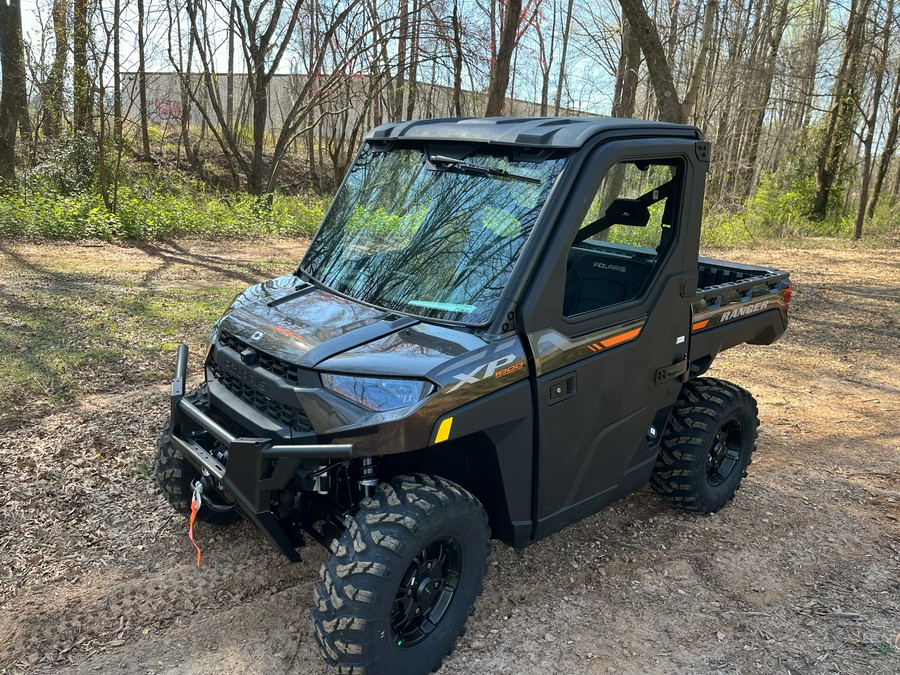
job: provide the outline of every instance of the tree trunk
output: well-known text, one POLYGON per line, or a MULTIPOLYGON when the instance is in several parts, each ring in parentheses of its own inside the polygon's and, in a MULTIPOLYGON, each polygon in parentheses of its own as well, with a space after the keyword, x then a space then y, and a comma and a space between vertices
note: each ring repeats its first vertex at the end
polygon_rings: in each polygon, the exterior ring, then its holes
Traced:
POLYGON ((264 194, 267 182, 264 161, 264 145, 268 112, 269 82, 264 71, 263 67, 259 67, 250 78, 253 112, 253 147, 250 166, 250 173, 248 177, 248 191, 255 196, 264 194))
POLYGON ((145 50, 145 34, 146 18, 144 0, 137 0, 138 16, 138 83, 140 128, 143 159, 148 162, 151 157, 149 138, 146 67, 145 50))
POLYGON ((408 0, 399 0, 398 15, 399 22, 397 60, 397 71, 395 82, 392 116, 393 120, 398 121, 402 118, 405 86, 407 45, 409 29, 408 0))
POLYGON ((421 12, 421 8, 419 0, 413 0, 412 5, 410 50, 408 61, 408 76, 406 114, 406 120, 412 120, 415 114, 416 98, 416 83, 418 63, 420 57, 419 50, 419 37, 421 12))
POLYGON ((680 0, 669 0, 670 29, 666 41, 666 56, 669 63, 674 63, 675 59, 677 42, 678 30, 679 26, 678 24, 680 0))
POLYGON ((660 40, 657 29, 644 8, 641 0, 619 0, 624 16, 633 28, 637 39, 645 56, 652 87, 656 96, 660 118, 665 122, 684 123, 686 119, 682 104, 678 97, 675 87, 671 68, 660 40))
POLYGON ((22 114, 26 109, 26 79, 22 33, 22 20, 20 0, 0 0, 0 69, 3 75, 0 85, 0 184, 15 181, 15 148, 16 136, 22 114))
POLYGON ((453 41, 453 83, 453 98, 454 114, 458 117, 463 116, 462 99, 462 81, 463 59, 461 28, 459 13, 458 2, 454 1, 452 19, 453 41))
POLYGON ((554 104, 554 115, 559 115, 561 106, 562 93, 565 80, 566 72, 567 56, 574 0, 568 0, 566 18, 563 29, 562 42, 562 50, 560 58, 560 64, 558 81, 554 104))
POLYGON ((802 78, 802 98, 799 102, 800 106, 795 124, 797 132, 803 129, 809 124, 810 115, 815 111, 816 87, 816 82, 820 52, 826 40, 826 28, 829 11, 828 0, 820 0, 816 5, 817 13, 817 19, 812 36, 812 48, 807 51, 807 59, 804 64, 802 78))
POLYGON ((554 3, 553 19, 550 30, 549 49, 544 37, 539 20, 536 24, 536 31, 538 39, 541 75, 540 116, 547 116, 549 108, 549 94, 550 74, 553 66, 556 35, 556 18, 555 5, 554 3))
POLYGON ((833 104, 830 112, 816 171, 816 189, 811 212, 811 219, 821 221, 826 218, 834 182, 843 166, 847 147, 851 139, 856 122, 859 103, 859 67, 862 56, 865 19, 872 0, 852 0, 844 52, 833 90, 833 104))
POLYGON ((229 128, 234 129, 234 97, 235 75, 235 14, 237 10, 236 0, 231 0, 229 8, 228 45, 227 64, 226 101, 226 123, 229 128))
POLYGON ((113 9, 114 14, 112 22, 113 62, 113 140, 117 148, 121 146, 122 142, 123 115, 122 102, 120 44, 120 26, 121 0, 114 0, 113 9))
POLYGON ((859 240, 862 236, 868 200, 873 164, 873 146, 879 109, 884 91, 884 79, 889 53, 891 30, 891 26, 893 19, 894 0, 888 0, 882 34, 881 54, 877 64, 870 112, 865 118, 865 135, 863 139, 863 157, 861 169, 861 179, 859 203, 854 228, 854 239, 859 240))
POLYGON ((784 0, 778 15, 778 20, 769 26, 768 49, 761 71, 762 75, 759 93, 756 99, 750 106, 750 113, 747 117, 747 136, 744 148, 742 166, 739 172, 740 176, 738 188, 738 195, 743 198, 749 196, 754 186, 759 154, 760 139, 765 119, 765 114, 770 98, 778 53, 788 20, 788 0, 784 0))
POLYGON ((191 88, 195 86, 192 81, 193 42, 189 40, 185 71, 187 76, 186 80, 181 80, 181 112, 180 127, 181 143, 184 147, 185 153, 185 157, 189 166, 196 169, 198 165, 198 158, 192 147, 190 137, 191 105, 191 88))
POLYGON ((89 129, 91 122, 91 103, 92 99, 87 49, 89 37, 88 18, 87 19, 88 0, 74 0, 73 25, 73 126, 76 132, 85 131, 89 129))
MULTIPOLYGON (((98 151, 98 180, 101 196, 107 211, 111 213, 115 213, 115 206, 110 196, 109 183, 109 179, 107 173, 106 150, 106 114, 104 105, 99 105, 98 110, 97 141, 98 151)), ((101 83, 99 90, 99 101, 104 101, 105 88, 101 83)))
POLYGON ((688 89, 683 102, 683 112, 685 119, 690 119, 694 109, 702 80, 714 27, 718 6, 718 0, 708 0, 704 13, 703 27, 699 43, 698 52, 691 75, 688 89))
POLYGON ((522 0, 508 0, 504 14, 496 62, 491 72, 485 116, 495 116, 503 114, 504 108, 506 91, 509 83, 510 67, 517 40, 516 38, 522 6, 522 0))
POLYGON ((900 71, 895 76, 894 87, 892 97, 892 114, 888 132, 882 152, 872 191, 872 197, 868 207, 868 218, 871 219, 874 215, 891 161, 897 148, 898 134, 898 127, 900 127, 900 71))
POLYGON ((625 117, 629 118, 634 116, 637 88, 639 80, 640 54, 640 47, 633 30, 628 22, 624 20, 623 24, 622 41, 619 65, 617 72, 616 90, 611 113, 612 117, 625 117))
POLYGON ((54 0, 52 10, 52 18, 54 37, 54 54, 46 89, 44 134, 49 139, 56 139, 61 132, 63 121, 65 70, 68 47, 67 26, 68 6, 66 0, 54 0))

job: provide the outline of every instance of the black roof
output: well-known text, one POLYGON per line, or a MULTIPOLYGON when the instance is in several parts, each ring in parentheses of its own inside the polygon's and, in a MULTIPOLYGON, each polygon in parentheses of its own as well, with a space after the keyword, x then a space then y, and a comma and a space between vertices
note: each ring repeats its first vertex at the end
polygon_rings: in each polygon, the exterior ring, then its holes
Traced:
POLYGON ((579 148, 593 136, 605 132, 630 132, 636 135, 659 136, 676 136, 702 139, 700 131, 695 126, 624 118, 598 117, 491 117, 487 118, 453 118, 418 120, 384 124, 375 128, 367 135, 367 139, 378 140, 402 139, 413 140, 436 140, 553 148, 579 148))

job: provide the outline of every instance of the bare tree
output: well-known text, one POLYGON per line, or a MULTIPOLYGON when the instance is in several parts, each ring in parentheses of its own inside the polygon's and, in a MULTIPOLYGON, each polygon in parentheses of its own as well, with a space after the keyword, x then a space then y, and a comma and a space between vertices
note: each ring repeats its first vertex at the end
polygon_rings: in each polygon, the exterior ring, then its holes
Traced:
POLYGON ((538 40, 539 54, 539 63, 541 74, 540 115, 545 117, 548 113, 550 76, 553 65, 555 53, 557 11, 555 0, 553 0, 552 19, 550 28, 549 39, 545 39, 541 21, 536 22, 536 35, 538 40))
POLYGON ((868 218, 872 219, 879 201, 886 176, 897 149, 898 135, 900 128, 900 71, 894 75, 894 85, 891 102, 891 114, 888 132, 883 148, 872 191, 872 196, 868 208, 868 218))
POLYGON ((399 120, 402 116, 405 88, 407 45, 409 34, 409 23, 408 0, 399 0, 398 15, 399 28, 397 42, 397 65, 392 108, 392 117, 399 120))
POLYGON ((146 62, 145 44, 146 34, 146 21, 145 0, 137 0, 138 22, 137 40, 138 62, 138 84, 140 129, 142 154, 144 160, 149 160, 151 155, 149 140, 148 108, 147 93, 146 62))
POLYGON ((568 0, 562 37, 562 50, 560 60, 559 74, 554 104, 554 114, 559 115, 561 104, 562 93, 565 80, 567 60, 567 56, 569 45, 574 0, 568 0))
POLYGON ((859 77, 863 55, 865 22, 872 0, 852 0, 841 64, 834 83, 831 109, 828 114, 828 119, 816 171, 816 191, 813 201, 811 215, 816 220, 825 220, 835 180, 846 159, 846 151, 854 129, 860 104, 859 77))
POLYGON ((643 6, 641 0, 619 0, 623 13, 628 22, 635 32, 636 38, 646 59, 650 78, 657 100, 661 120, 683 124, 686 120, 684 108, 675 88, 671 67, 668 61, 656 27, 643 6))
POLYGON ((54 139, 58 137, 61 131, 63 124, 65 69, 68 47, 68 32, 67 28, 68 12, 68 6, 65 0, 53 0, 52 11, 52 20, 54 39, 54 53, 50 72, 45 90, 44 103, 45 109, 44 132, 47 138, 54 139))
POLYGON ((121 60, 121 48, 120 50, 122 0, 114 0, 111 33, 113 56, 113 137, 117 147, 121 147, 122 141, 123 112, 122 107, 121 60))
POLYGON ((463 65, 462 32, 460 20, 458 0, 454 0, 452 19, 452 33, 453 37, 452 42, 453 52, 453 96, 454 114, 461 117, 463 113, 462 106, 462 81, 463 65))
POLYGON ((510 69, 513 53, 516 47, 517 33, 522 7, 522 0, 508 0, 503 17, 499 44, 496 61, 491 69, 490 82, 488 88, 488 99, 485 114, 487 116, 494 116, 502 114, 505 106, 505 98, 510 76, 510 69))
POLYGON ((0 87, 0 183, 15 180, 15 154, 16 134, 27 113, 26 77, 22 31, 22 20, 20 0, 0 0, 0 69, 3 75, 0 87))
POLYGON ((874 83, 870 110, 864 114, 864 137, 862 142, 863 154, 861 165, 861 180, 859 202, 854 227, 854 238, 859 240, 862 236, 867 207, 870 195, 869 191, 873 166, 873 146, 875 138, 877 120, 885 87, 884 79, 888 60, 894 9, 894 0, 888 0, 881 32, 882 37, 880 52, 876 57, 874 83))
MULTIPOLYGON (((270 85, 291 42, 304 2, 287 3, 283 0, 276 0, 268 7, 264 4, 253 7, 249 0, 245 0, 236 26, 248 68, 247 79, 252 111, 252 146, 249 153, 244 152, 239 137, 229 125, 215 73, 211 23, 209 15, 210 7, 228 8, 231 0, 220 0, 211 4, 196 0, 186 0, 186 11, 190 24, 190 35, 202 72, 203 92, 190 93, 192 101, 208 124, 211 132, 227 155, 234 159, 247 181, 248 192, 255 195, 267 194, 272 191, 280 162, 300 131, 309 114, 317 103, 310 95, 315 91, 323 92, 340 80, 342 73, 324 74, 323 67, 336 31, 357 7, 361 0, 350 0, 340 12, 333 12, 323 17, 323 25, 327 27, 312 46, 314 56, 309 66, 309 77, 296 93, 293 105, 286 112, 272 149, 270 162, 266 164, 265 141, 270 101, 270 85)), ((189 76, 179 64, 173 63, 183 81, 190 82, 189 76)), ((170 5, 170 18, 175 8, 170 5)))
POLYGON ((615 117, 632 117, 634 113, 639 76, 640 60, 640 46, 628 21, 622 21, 622 28, 620 54, 616 76, 616 84, 611 114, 615 117))
POLYGON ((90 74, 88 68, 88 44, 90 37, 90 33, 88 21, 88 0, 74 0, 73 23, 73 126, 76 131, 87 131, 91 123, 92 96, 90 74))
POLYGON ((704 13, 703 28, 699 43, 698 52, 690 78, 690 82, 682 104, 684 119, 690 119, 693 113, 703 76, 703 70, 706 66, 707 56, 712 38, 718 7, 718 0, 708 0, 704 13))

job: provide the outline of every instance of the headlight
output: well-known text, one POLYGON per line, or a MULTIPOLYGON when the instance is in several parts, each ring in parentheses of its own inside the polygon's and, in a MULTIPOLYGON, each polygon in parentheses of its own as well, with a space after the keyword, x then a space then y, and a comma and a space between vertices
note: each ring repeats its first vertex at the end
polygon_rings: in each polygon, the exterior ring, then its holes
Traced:
POLYGON ((207 347, 209 347, 215 342, 218 335, 219 327, 224 317, 220 317, 212 326, 208 335, 206 339, 207 347))
POLYGON ((411 405, 421 400, 432 392, 434 387, 430 382, 417 380, 387 379, 328 374, 322 374, 321 377, 324 387, 372 411, 387 411, 411 405))

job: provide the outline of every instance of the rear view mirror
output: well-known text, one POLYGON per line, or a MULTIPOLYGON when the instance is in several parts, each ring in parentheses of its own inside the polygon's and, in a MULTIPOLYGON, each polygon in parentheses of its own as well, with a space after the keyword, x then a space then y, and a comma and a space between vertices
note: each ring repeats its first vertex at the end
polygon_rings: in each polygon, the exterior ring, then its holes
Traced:
POLYGON ((644 227, 648 224, 650 217, 650 213, 648 207, 638 199, 619 198, 613 201, 607 209, 602 220, 610 226, 615 225, 623 225, 639 227, 644 227))

